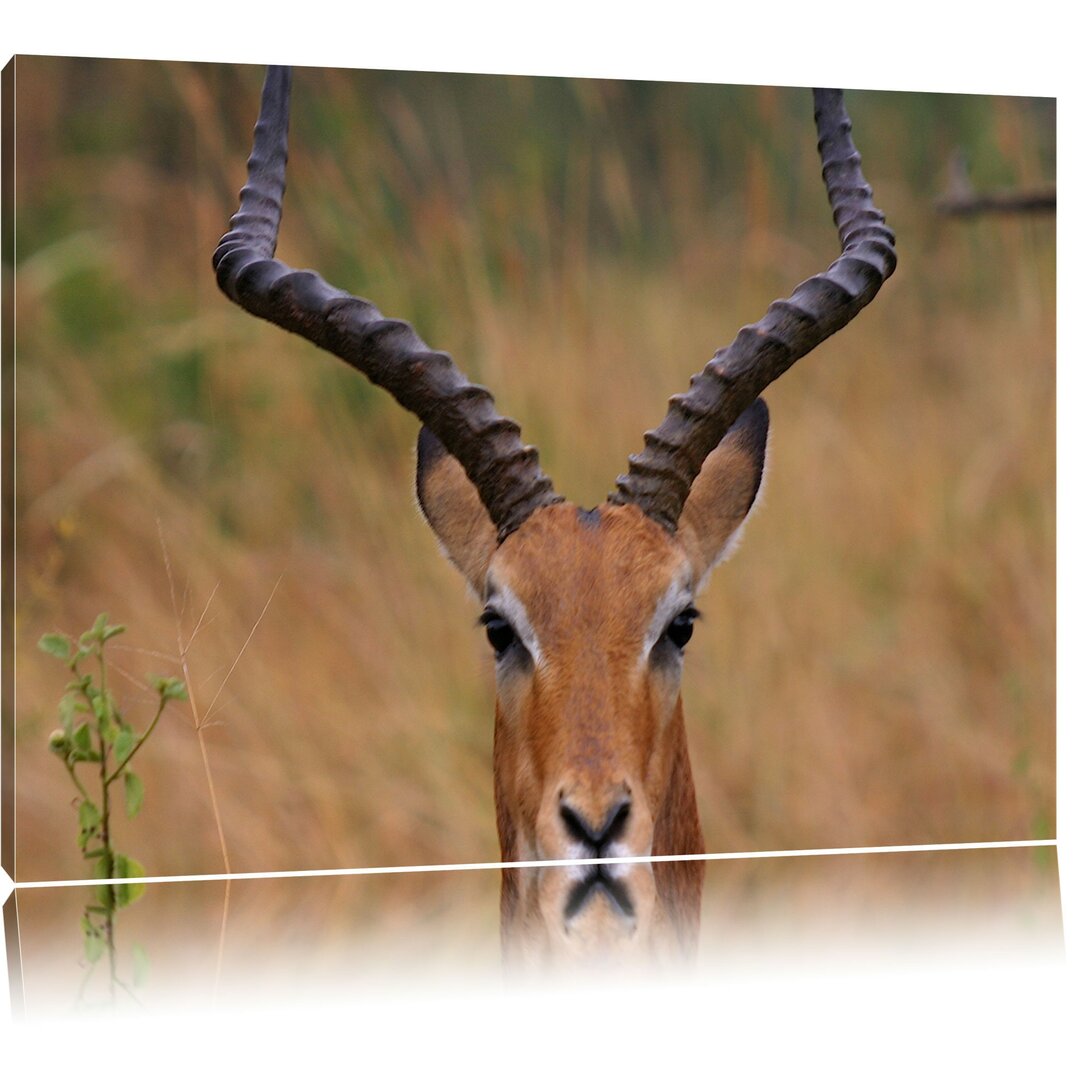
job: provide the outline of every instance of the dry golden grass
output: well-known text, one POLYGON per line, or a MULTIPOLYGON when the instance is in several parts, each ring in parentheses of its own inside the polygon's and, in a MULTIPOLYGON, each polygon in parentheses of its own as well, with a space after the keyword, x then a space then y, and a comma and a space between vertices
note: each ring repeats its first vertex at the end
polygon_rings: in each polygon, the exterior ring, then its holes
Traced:
MULTIPOLYGON (((43 631, 80 632, 101 609, 131 628, 114 649, 113 681, 132 719, 150 696, 139 686, 148 671, 176 674, 177 630, 160 538, 169 552, 185 642, 207 609, 188 656, 196 704, 215 713, 205 733, 234 871, 497 859, 490 770, 492 676, 476 610, 412 505, 412 449, 417 423, 334 359, 242 314, 216 292, 208 258, 234 207, 257 97, 258 72, 189 65, 19 60, 17 631, 18 875, 21 880, 82 877, 67 779, 46 748, 64 672, 33 646, 43 631)), ((684 678, 691 747, 706 836, 712 850, 1019 839, 1054 836, 1054 232, 1052 220, 942 222, 931 209, 953 141, 969 138, 988 182, 1036 180, 1048 153, 1043 102, 858 94, 849 103, 868 175, 898 237, 901 269, 871 308, 768 392, 774 431, 766 493, 735 559, 713 577, 684 678)), ((742 325, 835 253, 803 92, 310 71, 297 74, 289 192, 280 254, 404 317, 494 392, 501 409, 520 421, 561 491, 588 506, 601 500, 672 394, 742 325)), ((174 705, 141 758, 147 803, 119 841, 155 874, 217 872, 223 864, 190 711, 174 705)))

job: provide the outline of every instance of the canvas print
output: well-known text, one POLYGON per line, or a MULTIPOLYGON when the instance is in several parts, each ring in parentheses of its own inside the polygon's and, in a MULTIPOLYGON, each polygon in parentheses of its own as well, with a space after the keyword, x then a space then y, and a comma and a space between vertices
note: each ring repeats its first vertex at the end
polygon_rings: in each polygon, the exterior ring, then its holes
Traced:
MULTIPOLYGON (((587 860, 589 865, 544 865, 352 881, 335 898, 310 885, 327 934, 464 919, 489 953, 541 964, 595 954, 694 958, 748 879, 694 855, 1052 839, 1055 833, 1054 101, 1045 99, 499 76, 20 57, 14 107, 15 334, 4 430, 14 459, 5 572, 14 585, 4 723, 15 766, 4 793, 16 821, 9 853, 29 935, 116 990, 116 964, 146 973, 146 952, 117 954, 118 925, 174 925, 161 914, 200 906, 147 877, 222 875, 197 887, 216 978, 243 923, 230 879, 239 874, 587 860), (36 886, 92 877, 115 883, 53 892, 36 886)), ((1050 848, 952 862, 950 894, 1010 896, 1055 941, 1056 865, 1050 848)), ((868 903, 912 895, 924 863, 858 874, 868 903)), ((826 906, 835 874, 795 890, 826 906)))

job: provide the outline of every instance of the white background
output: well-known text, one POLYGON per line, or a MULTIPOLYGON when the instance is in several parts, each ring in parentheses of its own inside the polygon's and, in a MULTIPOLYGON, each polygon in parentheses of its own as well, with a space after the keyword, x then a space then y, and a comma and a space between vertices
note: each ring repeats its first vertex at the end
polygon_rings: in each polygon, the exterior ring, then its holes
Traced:
MULTIPOLYGON (((863 5, 729 4, 665 0, 655 3, 430 3, 250 5, 200 2, 169 5, 12 1, 0 27, 0 62, 20 53, 591 76, 1040 95, 1059 98, 1059 618, 1059 860, 1068 945, 1075 945, 1077 908, 1077 802, 1069 779, 1077 777, 1076 573, 1068 554, 1076 549, 1076 429, 1068 411, 1077 401, 1077 332, 1068 326, 1077 274, 1066 253, 1076 241, 1076 38, 1059 5, 1039 1, 1006 8, 911 1, 872 9, 863 5)), ((399 1075, 438 1070, 535 1075, 603 1069, 610 1075, 663 1074, 683 1064, 736 1074, 922 1075, 1076 1075, 1078 1006, 1076 962, 1061 969, 1011 967, 974 973, 942 968, 838 974, 803 971, 672 988, 614 985, 605 993, 568 987, 495 995, 466 987, 455 997, 429 992, 341 1004, 327 999, 286 1008, 84 1021, 12 1025, 0 1018, 0 1054, 24 1075, 147 1074, 305 1073, 313 1069, 399 1075)), ((0 1014, 6 1017, 6 984, 0 991, 0 1014)))

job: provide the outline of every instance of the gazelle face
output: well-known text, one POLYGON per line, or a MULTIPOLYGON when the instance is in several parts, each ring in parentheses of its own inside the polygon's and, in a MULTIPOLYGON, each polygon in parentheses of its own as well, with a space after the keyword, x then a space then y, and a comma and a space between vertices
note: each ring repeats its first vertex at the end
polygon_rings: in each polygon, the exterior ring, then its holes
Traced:
MULTIPOLYGON (((634 507, 605 506, 587 513, 565 503, 539 510, 496 551, 486 576, 484 619, 494 654, 496 688, 495 783, 504 858, 524 861, 650 856, 664 802, 672 783, 676 751, 685 745, 679 694, 684 652, 693 628, 694 571, 679 542, 634 507)), ((509 954, 530 963, 570 961, 636 962, 670 954, 676 937, 649 864, 606 864, 513 871, 511 923, 506 929, 509 954)), ((689 845, 701 850, 696 830, 689 845)))
MULTIPOLYGON (((417 493, 428 521, 478 597, 493 658, 496 695, 495 742, 495 799, 504 861, 536 861, 697 854, 703 850, 691 777, 680 695, 683 659, 693 633, 697 595, 709 571, 727 550, 756 497, 764 466, 768 411, 759 402, 742 417, 708 459, 686 503, 678 531, 670 532, 635 506, 608 504, 587 512, 565 502, 538 508, 502 545, 463 469, 428 433, 420 437, 417 493)), ((504 878, 504 910, 513 947, 544 956, 663 951, 687 929, 677 924, 679 874, 646 864, 516 870, 504 878)))
POLYGON ((483 618, 494 653, 496 688, 496 778, 499 802, 507 806, 513 838, 513 858, 527 860, 650 855, 656 818, 672 772, 673 720, 678 702, 684 650, 693 628, 695 583, 691 564, 678 541, 634 507, 605 506, 589 513, 564 502, 538 511, 495 552, 485 578, 483 618))

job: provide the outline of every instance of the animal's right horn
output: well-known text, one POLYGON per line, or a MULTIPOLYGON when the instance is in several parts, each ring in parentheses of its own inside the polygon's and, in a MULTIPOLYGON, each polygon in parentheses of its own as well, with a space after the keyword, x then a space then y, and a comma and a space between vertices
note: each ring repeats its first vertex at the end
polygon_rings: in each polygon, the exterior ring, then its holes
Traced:
POLYGON ((220 287, 228 297, 251 313, 298 334, 349 363, 392 394, 399 403, 419 417, 463 466, 503 540, 537 508, 561 500, 540 468, 535 448, 521 444, 519 425, 495 412, 492 396, 485 388, 468 382, 446 353, 431 350, 407 322, 386 319, 372 303, 333 287, 312 271, 296 271, 274 258, 284 195, 291 71, 286 67, 268 68, 252 152, 248 162, 248 182, 241 192, 240 205, 212 258, 220 287))
POLYGON ((761 321, 743 328, 730 346, 718 351, 702 372, 692 378, 689 392, 671 398, 668 413, 659 427, 645 434, 645 450, 631 457, 628 473, 620 477, 609 501, 620 504, 632 503, 674 532, 692 484, 707 457, 747 407, 792 364, 846 324, 872 299, 896 267, 895 238, 872 201, 872 193, 863 176, 841 90, 813 90, 823 174, 843 253, 827 270, 799 284, 789 299, 774 301, 761 321))

